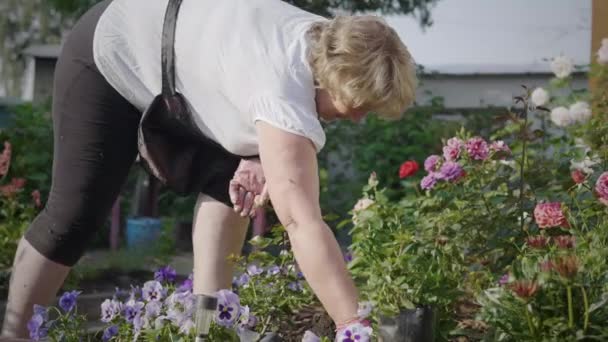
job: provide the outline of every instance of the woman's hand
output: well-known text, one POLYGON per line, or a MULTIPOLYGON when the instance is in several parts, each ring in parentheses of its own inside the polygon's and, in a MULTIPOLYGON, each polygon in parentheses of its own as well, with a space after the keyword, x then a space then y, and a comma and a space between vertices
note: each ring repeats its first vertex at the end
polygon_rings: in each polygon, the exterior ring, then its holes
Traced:
POLYGON ((254 217, 256 209, 265 205, 269 198, 262 166, 259 158, 242 159, 229 186, 229 192, 230 198, 234 206, 234 210, 242 216, 247 216, 254 217))

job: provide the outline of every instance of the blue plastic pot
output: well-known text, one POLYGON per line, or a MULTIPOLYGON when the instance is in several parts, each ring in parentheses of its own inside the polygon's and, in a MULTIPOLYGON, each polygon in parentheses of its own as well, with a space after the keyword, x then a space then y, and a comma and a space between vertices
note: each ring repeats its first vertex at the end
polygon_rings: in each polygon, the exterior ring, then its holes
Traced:
POLYGON ((143 247, 148 248, 154 246, 155 242, 159 240, 162 229, 161 220, 157 218, 145 217, 136 217, 127 219, 126 236, 127 248, 143 247))

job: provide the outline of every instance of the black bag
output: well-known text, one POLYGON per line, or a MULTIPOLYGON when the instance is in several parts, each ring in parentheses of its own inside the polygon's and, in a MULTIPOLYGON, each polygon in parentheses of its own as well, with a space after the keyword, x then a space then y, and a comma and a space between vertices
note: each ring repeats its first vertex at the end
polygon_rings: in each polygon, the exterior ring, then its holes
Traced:
MULTIPOLYGON (((177 16, 182 0, 169 0, 164 20, 161 46, 162 76, 162 93, 156 96, 142 115, 138 131, 138 148, 143 166, 163 184, 178 194, 183 195, 201 191, 219 178, 222 182, 226 182, 227 177, 231 178, 239 164, 241 157, 230 153, 217 143, 204 135, 197 126, 193 118, 187 101, 184 96, 176 91, 175 86, 174 44, 177 16)), ((225 184, 227 194, 228 184, 225 184)))

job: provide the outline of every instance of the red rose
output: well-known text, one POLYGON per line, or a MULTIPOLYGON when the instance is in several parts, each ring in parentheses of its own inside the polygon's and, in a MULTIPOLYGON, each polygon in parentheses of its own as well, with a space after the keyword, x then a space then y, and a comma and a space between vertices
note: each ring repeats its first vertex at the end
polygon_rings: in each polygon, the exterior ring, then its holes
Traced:
POLYGON ((405 161, 400 167, 399 172, 399 176, 401 179, 409 177, 413 175, 418 171, 419 167, 418 163, 415 161, 405 161))

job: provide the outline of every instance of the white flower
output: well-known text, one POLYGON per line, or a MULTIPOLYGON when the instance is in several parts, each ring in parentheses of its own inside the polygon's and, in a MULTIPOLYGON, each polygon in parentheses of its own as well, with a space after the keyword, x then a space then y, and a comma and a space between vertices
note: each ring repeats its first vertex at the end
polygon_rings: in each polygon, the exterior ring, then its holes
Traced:
POLYGON ((370 302, 360 302, 359 305, 357 312, 357 316, 360 318, 367 318, 371 313, 373 309, 373 304, 370 302))
POLYGON ((374 201, 370 199, 366 198, 362 198, 358 200, 353 209, 354 212, 356 212, 367 209, 369 207, 373 204, 374 204, 374 201))
POLYGON ((608 38, 603 38, 602 41, 600 49, 597 52, 597 59, 598 63, 603 64, 608 64, 608 38))
POLYGON ((544 106, 549 100, 549 96, 548 92, 544 89, 539 87, 540 88, 537 88, 532 92, 531 97, 532 103, 536 106, 544 106))
POLYGON ((320 338, 310 330, 306 330, 302 340, 302 342, 320 342, 320 338))
POLYGON ((581 123, 585 122, 589 120, 591 116, 591 110, 588 103, 583 101, 578 101, 570 106, 569 110, 572 121, 581 123))
POLYGON ((554 74, 559 78, 566 78, 571 74, 574 69, 574 65, 572 59, 565 56, 559 56, 552 59, 550 65, 551 69, 554 74))
POLYGON ((560 127, 565 127, 570 125, 573 123, 570 115, 570 111, 566 108, 561 106, 557 107, 552 110, 550 115, 552 122, 556 125, 560 127))
POLYGON ((571 169, 574 170, 580 170, 584 172, 585 174, 589 175, 593 173, 594 171, 592 167, 600 163, 600 161, 596 158, 591 158, 587 156, 581 161, 577 161, 571 160, 571 169))
POLYGON ((499 160, 498 162, 503 165, 507 166, 511 168, 516 169, 516 165, 517 167, 515 160, 499 160))

